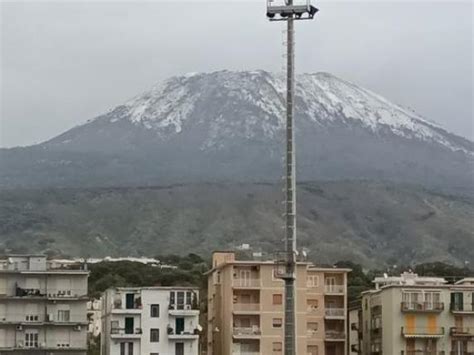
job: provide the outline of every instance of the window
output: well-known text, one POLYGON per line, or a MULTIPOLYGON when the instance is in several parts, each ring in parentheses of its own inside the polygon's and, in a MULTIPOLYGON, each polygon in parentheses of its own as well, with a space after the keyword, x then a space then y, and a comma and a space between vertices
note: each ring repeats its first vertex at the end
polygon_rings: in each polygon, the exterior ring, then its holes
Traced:
POLYGON ((282 294, 273 294, 273 305, 282 305, 282 294))
POLYGON ((313 334, 317 332, 318 330, 318 323, 316 322, 308 322, 307 325, 307 329, 309 334, 313 334))
POLYGON ((188 305, 192 305, 192 299, 193 297, 192 292, 188 291, 187 293, 186 291, 186 304, 188 305))
POLYGON ((129 342, 128 345, 128 355, 133 355, 133 353, 134 347, 132 342, 129 342))
POLYGON ((175 346, 175 354, 178 355, 184 355, 184 343, 176 343, 175 346))
POLYGON ((29 322, 34 322, 39 320, 39 316, 37 315, 26 315, 26 321, 29 322))
POLYGON ((125 355, 126 343, 120 343, 120 355, 125 355))
POLYGON ((150 342, 159 342, 159 329, 150 329, 150 342))
POLYGON ((319 277, 316 275, 308 275, 307 278, 307 287, 318 287, 319 285, 319 277))
POLYGON ((273 318, 272 324, 273 328, 281 328, 282 326, 282 318, 273 318))
POLYGON ((273 342, 272 344, 272 348, 273 352, 281 352, 282 350, 282 343, 280 342, 273 342))
POLYGON ((58 310, 58 322, 69 322, 70 320, 70 311, 68 310, 58 310))
POLYGON ((25 347, 30 348, 37 348, 38 346, 38 332, 36 331, 29 331, 25 333, 25 347))
POLYGON ((160 315, 160 309, 159 304, 152 304, 150 308, 150 317, 154 318, 158 318, 160 315))
POLYGON ((111 321, 111 333, 114 334, 118 331, 119 326, 119 322, 117 321, 111 321))
POLYGON ((319 303, 318 299, 308 299, 307 302, 307 310, 311 312, 317 311, 319 307, 319 303))

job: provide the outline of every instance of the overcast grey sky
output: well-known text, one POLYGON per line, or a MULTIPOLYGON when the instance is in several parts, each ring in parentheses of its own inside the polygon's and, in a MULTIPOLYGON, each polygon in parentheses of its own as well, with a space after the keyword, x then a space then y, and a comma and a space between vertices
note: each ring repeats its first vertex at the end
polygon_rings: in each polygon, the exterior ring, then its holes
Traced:
MULTIPOLYGON (((222 0, 213 2, 175 0, 168 2, 61 1, 51 2, 1 2, 1 107, 0 146, 7 147, 41 142, 102 113, 147 89, 157 82, 170 76, 197 71, 263 69, 277 72, 282 66, 282 23, 268 23, 265 18, 265 0, 247 2, 222 0)), ((395 2, 321 1, 316 5, 321 9, 316 21, 303 21, 297 24, 297 72, 326 71, 366 87, 441 124, 451 131, 473 139, 473 6, 471 1, 451 1, 401 1, 395 2)))

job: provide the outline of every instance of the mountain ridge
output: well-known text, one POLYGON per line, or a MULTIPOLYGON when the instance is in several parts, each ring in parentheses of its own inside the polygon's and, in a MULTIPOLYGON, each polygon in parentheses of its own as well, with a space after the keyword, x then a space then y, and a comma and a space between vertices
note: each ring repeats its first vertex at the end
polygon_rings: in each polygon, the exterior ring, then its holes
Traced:
MULTIPOLYGON (((39 187, 152 185, 158 183, 208 181, 257 181, 278 180, 283 170, 282 159, 284 155, 284 79, 264 71, 220 71, 173 77, 97 117, 41 144, 24 148, 0 149, 0 161, 4 168, 0 173, 0 187, 39 187)), ((388 101, 377 94, 327 73, 297 75, 295 110, 295 131, 297 148, 298 176, 301 180, 376 179, 418 183, 461 191, 471 189, 474 166, 474 143, 451 133, 411 111, 388 101)))

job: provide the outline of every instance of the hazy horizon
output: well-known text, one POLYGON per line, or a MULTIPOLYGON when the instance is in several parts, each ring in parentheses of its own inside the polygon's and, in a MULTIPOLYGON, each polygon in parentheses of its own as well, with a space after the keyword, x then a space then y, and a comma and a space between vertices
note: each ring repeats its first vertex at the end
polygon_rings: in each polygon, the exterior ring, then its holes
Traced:
MULTIPOLYGON (((283 64, 281 24, 269 23, 265 18, 264 0, 248 2, 55 2, 1 2, 1 98, 0 147, 24 146, 44 141, 97 116, 139 94, 168 77, 189 72, 210 72, 220 70, 263 70, 278 72, 283 64)), ((317 4, 321 11, 314 22, 297 23, 297 72, 327 72, 371 90, 402 106, 408 107, 430 120, 438 123, 451 132, 473 140, 473 84, 472 3, 468 1, 452 2, 339 2, 333 3, 322 1, 317 4)))

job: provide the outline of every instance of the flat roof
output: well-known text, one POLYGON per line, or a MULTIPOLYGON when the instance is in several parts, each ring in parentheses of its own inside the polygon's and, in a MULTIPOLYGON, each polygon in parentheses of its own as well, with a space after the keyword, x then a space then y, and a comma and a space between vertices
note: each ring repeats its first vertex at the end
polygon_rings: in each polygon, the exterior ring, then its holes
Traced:
MULTIPOLYGON (((241 260, 226 261, 216 266, 204 273, 205 276, 217 270, 223 269, 224 267, 237 265, 242 266, 250 266, 271 265, 275 265, 279 262, 268 260, 264 261, 252 260, 247 261, 241 260)), ((351 272, 353 269, 343 268, 336 268, 318 267, 310 262, 297 262, 297 266, 307 266, 310 271, 324 272, 341 273, 351 272)))
POLYGON ((129 287, 126 286, 122 287, 111 287, 106 290, 128 291, 134 290, 135 291, 147 290, 156 291, 162 290, 166 291, 179 290, 187 290, 192 291, 199 290, 199 287, 187 286, 149 286, 139 287, 131 286, 129 287))

